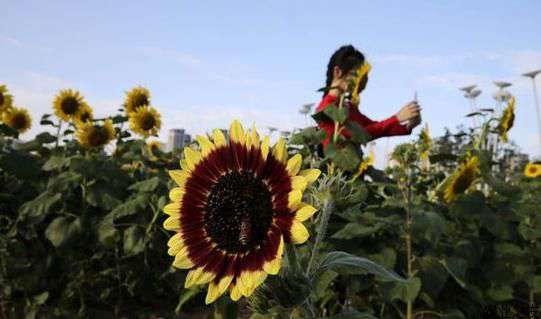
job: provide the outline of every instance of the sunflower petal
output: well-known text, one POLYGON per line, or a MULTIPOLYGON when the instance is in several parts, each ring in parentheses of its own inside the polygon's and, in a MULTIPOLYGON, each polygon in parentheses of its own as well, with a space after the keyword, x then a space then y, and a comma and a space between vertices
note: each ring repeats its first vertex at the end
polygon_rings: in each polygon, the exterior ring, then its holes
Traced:
POLYGON ((301 176, 293 176, 291 179, 291 185, 292 189, 297 190, 304 191, 306 188, 308 184, 308 183, 305 177, 301 176))
POLYGON ((293 222, 291 226, 291 239, 293 243, 297 244, 301 244, 305 242, 306 242, 309 237, 309 234, 305 226, 301 222, 296 219, 293 219, 293 222))
POLYGON ((184 247, 176 254, 175 259, 173 263, 173 266, 180 269, 188 269, 193 268, 194 264, 191 260, 188 255, 188 251, 187 247, 184 247))
POLYGON ((245 134, 244 140, 245 138, 245 144, 248 150, 251 149, 253 144, 250 132, 248 130, 245 134))
POLYGON ((299 175, 304 177, 307 179, 308 183, 312 183, 316 181, 319 176, 320 176, 321 172, 319 169, 307 169, 299 172, 299 175))
POLYGON ((262 142, 261 147, 261 152, 263 159, 267 159, 267 158, 269 151, 269 147, 270 141, 269 136, 265 136, 262 142))
POLYGON ((283 250, 284 248, 284 243, 283 236, 280 236, 280 242, 275 258, 272 260, 268 261, 264 263, 263 268, 268 274, 277 275, 281 267, 283 250))
POLYGON ((187 178, 187 174, 184 171, 180 170, 169 170, 168 172, 171 178, 175 181, 177 185, 181 187, 184 186, 185 183, 187 178))
POLYGON ((169 196, 172 201, 176 202, 180 202, 185 193, 183 188, 181 187, 175 187, 177 188, 173 188, 169 193, 169 196))
POLYGON ((205 136, 197 135, 196 138, 201 149, 201 152, 203 156, 207 156, 210 152, 211 153, 214 148, 214 144, 205 136))
POLYGON ((185 147, 184 150, 184 154, 187 165, 189 169, 193 171, 198 163, 201 159, 201 153, 195 151, 189 147, 185 147))
POLYGON ((244 130, 241 124, 238 120, 234 120, 231 124, 230 129, 230 139, 234 142, 241 144, 244 144, 245 140, 244 130))
POLYGON ((298 208, 301 203, 302 199, 302 192, 299 190, 294 190, 290 192, 288 196, 288 207, 292 210, 294 211, 298 209, 298 208))
POLYGON ((239 288, 238 282, 237 284, 233 285, 230 294, 230 296, 233 301, 238 301, 242 296, 242 294, 239 288))
POLYGON ((171 216, 164 221, 163 225, 166 230, 177 231, 181 230, 180 229, 180 220, 179 216, 171 216))
POLYGON ((168 250, 168 254, 171 256, 176 256, 185 246, 180 233, 177 233, 169 239, 168 244, 169 249, 168 250))
POLYGON ((209 304, 213 302, 223 294, 227 289, 231 283, 233 276, 228 276, 221 278, 219 282, 217 284, 214 282, 210 282, 205 302, 207 304, 209 304))
POLYGON ((185 288, 189 288, 195 285, 199 285, 208 283, 213 280, 216 276, 216 274, 212 272, 205 271, 204 267, 198 267, 198 268, 190 271, 187 276, 185 282, 185 288))
POLYGON ((259 148, 260 144, 259 143, 259 134, 258 134, 254 123, 250 132, 252 143, 255 148, 259 148))
POLYGON ((166 214, 171 216, 176 217, 180 216, 180 209, 181 205, 180 202, 173 202, 164 206, 163 210, 166 214))
POLYGON ((297 175, 301 167, 302 161, 302 156, 299 154, 297 154, 288 160, 286 168, 290 176, 294 176, 297 175))
POLYGON ((295 218, 301 222, 306 220, 310 218, 317 210, 317 209, 310 205, 306 204, 302 203, 304 204, 301 204, 301 208, 296 212, 295 218))
POLYGON ((216 146, 217 147, 225 146, 226 144, 226 139, 222 131, 218 129, 214 129, 212 135, 214 143, 216 146))
POLYGON ((277 142, 273 147, 272 153, 277 160, 283 163, 285 163, 287 158, 287 150, 286 146, 285 141, 283 138, 279 138, 277 142))
POLYGON ((243 296, 248 297, 252 294, 255 289, 266 279, 267 275, 266 271, 244 271, 238 279, 240 284, 239 288, 243 296))

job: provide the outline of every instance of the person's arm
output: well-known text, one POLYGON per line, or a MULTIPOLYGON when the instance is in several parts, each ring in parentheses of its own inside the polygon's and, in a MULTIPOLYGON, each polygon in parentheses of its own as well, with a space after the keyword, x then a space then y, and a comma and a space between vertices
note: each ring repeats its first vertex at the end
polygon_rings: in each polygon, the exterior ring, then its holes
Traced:
POLYGON ((396 116, 394 115, 382 121, 375 121, 369 118, 363 114, 357 111, 358 112, 352 112, 351 120, 352 119, 367 131, 367 133, 371 135, 372 139, 389 136, 404 135, 408 135, 411 133, 411 129, 404 125, 400 124, 396 116))

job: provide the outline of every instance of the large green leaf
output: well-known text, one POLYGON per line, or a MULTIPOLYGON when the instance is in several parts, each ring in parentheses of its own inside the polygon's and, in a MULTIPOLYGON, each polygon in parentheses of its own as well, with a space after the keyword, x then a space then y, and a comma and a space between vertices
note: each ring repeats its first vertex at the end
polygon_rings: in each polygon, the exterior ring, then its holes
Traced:
POLYGON ((465 288, 467 284, 466 283, 466 279, 467 261, 461 258, 454 257, 450 257, 440 261, 445 268, 448 272, 455 280, 461 287, 465 288))
POLYGON ((349 310, 339 314, 328 317, 325 317, 325 319, 376 319, 378 318, 374 316, 370 313, 366 312, 360 312, 356 310, 349 310))
POLYGON ((54 219, 49 225, 45 231, 45 235, 48 240, 57 248, 68 245, 73 240, 81 233, 81 223, 79 218, 73 219, 61 216, 54 219))
POLYGON ((45 191, 37 197, 21 206, 20 213, 20 217, 24 220, 29 223, 38 223, 42 221, 52 210, 55 205, 61 201, 62 195, 59 193, 52 193, 48 191, 45 191))
POLYGON ((405 281, 405 279, 401 277, 393 271, 388 270, 382 266, 366 258, 360 257, 341 251, 334 251, 326 254, 319 265, 319 270, 326 270, 328 269, 333 270, 339 273, 368 273, 376 275, 380 279, 386 281, 405 281))
POLYGON ((159 187, 160 183, 160 177, 156 176, 149 179, 138 182, 130 186, 129 189, 132 190, 140 192, 152 192, 156 190, 159 187))
POLYGON ((137 225, 134 225, 129 227, 124 231, 124 235, 123 248, 125 254, 130 255, 135 255, 144 251, 145 245, 146 243, 145 230, 141 227, 137 225))
POLYGON ((417 277, 413 277, 405 281, 396 282, 385 284, 388 296, 391 301, 396 299, 400 300, 404 302, 413 302, 417 297, 420 291, 421 287, 421 279, 417 277))

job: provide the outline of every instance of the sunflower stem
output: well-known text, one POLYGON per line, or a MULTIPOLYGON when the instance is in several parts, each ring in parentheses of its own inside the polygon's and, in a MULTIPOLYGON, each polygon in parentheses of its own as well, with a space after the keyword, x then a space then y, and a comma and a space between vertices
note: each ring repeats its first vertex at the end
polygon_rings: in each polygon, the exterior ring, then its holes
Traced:
POLYGON ((322 241, 324 240, 329 222, 330 216, 334 207, 334 203, 333 203, 332 199, 325 199, 323 205, 323 214, 319 226, 318 231, 314 245, 312 249, 311 255, 306 271, 306 275, 310 274, 316 258, 318 253, 319 247, 322 241))
POLYGON ((60 135, 62 124, 62 119, 59 120, 59 121, 56 137, 55 149, 58 148, 59 143, 60 135))

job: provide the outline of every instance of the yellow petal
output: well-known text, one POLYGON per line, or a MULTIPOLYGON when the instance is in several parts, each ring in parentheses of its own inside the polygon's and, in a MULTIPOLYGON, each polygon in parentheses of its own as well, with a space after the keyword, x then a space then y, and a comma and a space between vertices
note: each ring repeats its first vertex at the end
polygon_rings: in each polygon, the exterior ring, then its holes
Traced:
POLYGON ((259 143, 259 134, 258 134, 254 123, 252 127, 250 134, 251 132, 251 137, 252 143, 255 148, 259 148, 260 144, 259 143))
POLYGON ((177 231, 181 230, 180 229, 180 220, 179 216, 171 216, 164 221, 163 225, 166 230, 177 231))
POLYGON ((188 172, 191 170, 188 165, 186 160, 185 159, 181 159, 183 160, 180 160, 180 165, 183 171, 188 172))
POLYGON ((312 183, 316 181, 319 176, 320 176, 321 172, 319 169, 307 169, 299 172, 299 175, 304 177, 307 179, 308 183, 312 183))
POLYGON ((274 259, 270 261, 267 261, 263 266, 263 268, 268 274, 277 275, 281 267, 284 244, 283 236, 280 236, 280 242, 276 255, 274 259))
POLYGON ((297 175, 301 167, 302 161, 302 156, 299 154, 297 154, 288 160, 286 168, 290 176, 294 176, 297 175))
POLYGON ((201 149, 201 152, 203 156, 207 156, 214 148, 214 144, 205 136, 198 135, 196 138, 201 149))
POLYGON ((238 120, 235 120, 231 123, 229 135, 230 133, 230 139, 235 142, 240 144, 244 144, 244 140, 245 136, 244 134, 244 130, 241 124, 238 120))
POLYGON ((184 189, 180 187, 175 187, 177 188, 173 188, 169 193, 169 196, 172 201, 177 202, 181 202, 184 195, 184 189))
POLYGON ((261 148, 261 152, 263 159, 267 159, 267 158, 269 151, 269 147, 270 141, 269 136, 265 136, 262 142, 261 148))
POLYGON ((185 183, 187 178, 187 174, 184 171, 180 170, 169 170, 168 172, 170 176, 175 182, 178 186, 182 187, 185 183))
POLYGON ((170 203, 164 206, 163 211, 168 215, 178 218, 180 215, 180 209, 181 205, 180 202, 172 202, 174 203, 170 203))
POLYGON ((232 287, 230 294, 231 299, 234 301, 238 301, 242 296, 242 294, 239 288, 238 282, 237 284, 232 287))
POLYGON ((221 278, 217 285, 215 282, 210 282, 205 302, 209 304, 213 302, 225 292, 229 286, 233 278, 232 276, 228 276, 221 278))
POLYGON ((246 271, 241 274, 242 275, 238 278, 239 288, 243 296, 248 297, 252 294, 255 289, 266 279, 267 273, 263 271, 246 271))
POLYGON ((176 256, 185 246, 180 233, 177 233, 169 239, 168 244, 169 249, 168 250, 168 254, 171 256, 176 256))
POLYGON ((185 147, 184 150, 184 154, 187 165, 189 169, 193 171, 198 163, 201 159, 201 153, 195 151, 189 147, 185 147))
POLYGON ((274 146, 272 152, 272 153, 277 160, 283 163, 285 163, 287 158, 287 151, 285 141, 283 138, 279 138, 277 142, 274 146))
POLYGON ((189 269, 193 267, 194 265, 193 263, 188 256, 188 251, 187 247, 183 247, 176 255, 173 264, 174 267, 181 269, 189 269))
POLYGON ((309 234, 305 226, 301 222, 296 219, 293 219, 293 222, 291 228, 291 239, 293 243, 297 244, 301 244, 305 242, 309 238, 309 234))
POLYGON ((214 143, 216 146, 217 147, 225 146, 226 144, 226 139, 222 131, 218 129, 214 129, 213 132, 213 139, 214 143))
POLYGON ((199 285, 208 283, 214 279, 216 275, 215 273, 209 272, 204 270, 204 267, 200 267, 198 268, 190 271, 187 276, 185 282, 185 288, 189 288, 195 285, 199 285))
POLYGON ((248 150, 251 149, 252 145, 252 140, 250 132, 247 131, 245 134, 245 144, 248 150))
POLYGON ((292 210, 294 211, 297 210, 301 203, 302 199, 302 192, 298 190, 293 190, 289 193, 288 198, 288 207, 292 210))
POLYGON ((297 190, 304 191, 306 188, 308 184, 306 178, 302 176, 295 176, 291 178, 291 185, 292 189, 297 190))
POLYGON ((302 203, 304 204, 301 204, 301 208, 296 212, 296 214, 295 218, 300 221, 304 221, 310 218, 317 210, 317 209, 310 205, 306 204, 302 203))

